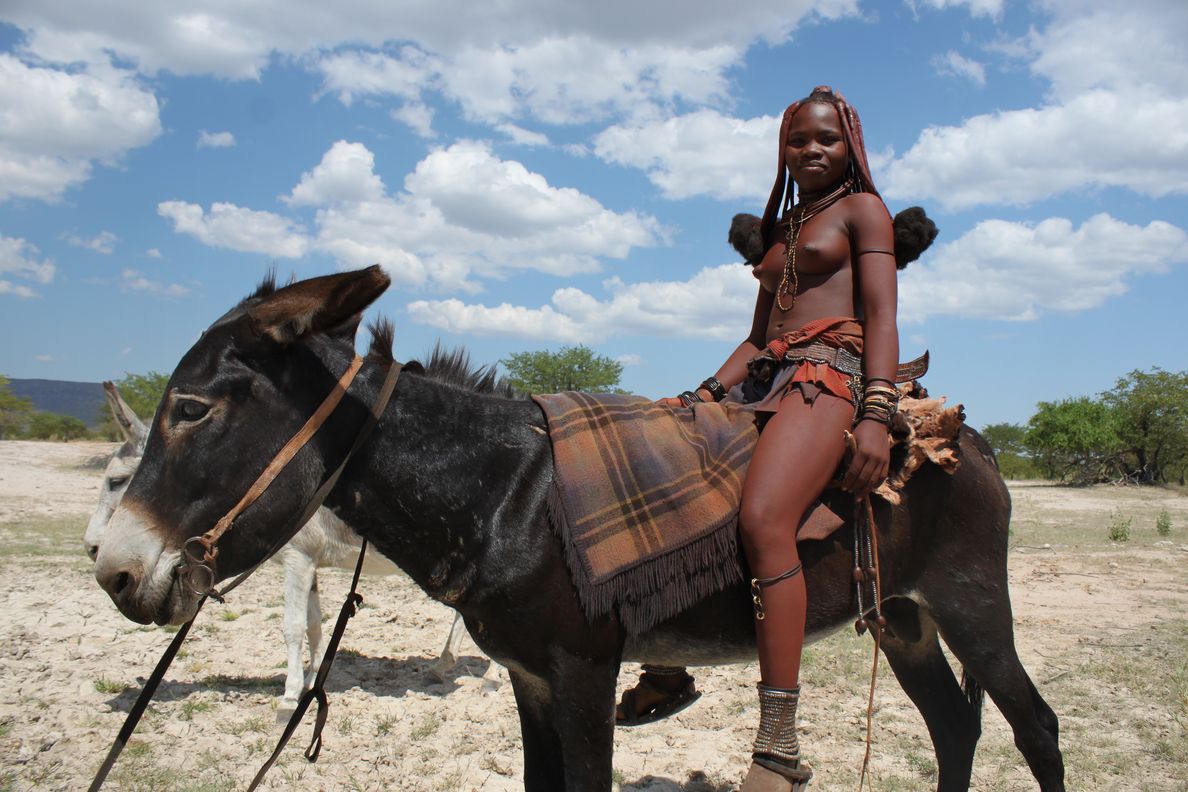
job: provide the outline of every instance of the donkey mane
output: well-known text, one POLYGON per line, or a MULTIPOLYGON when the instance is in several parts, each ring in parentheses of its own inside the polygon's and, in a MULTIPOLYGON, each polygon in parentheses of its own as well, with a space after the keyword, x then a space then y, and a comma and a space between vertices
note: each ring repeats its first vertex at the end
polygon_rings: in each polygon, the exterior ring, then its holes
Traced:
POLYGON ((475 366, 471 364, 468 351, 463 348, 448 350, 442 348, 440 344, 435 344, 428 361, 424 366, 424 375, 436 381, 456 386, 480 394, 490 394, 507 398, 519 398, 523 396, 508 381, 505 377, 498 377, 495 365, 475 366))

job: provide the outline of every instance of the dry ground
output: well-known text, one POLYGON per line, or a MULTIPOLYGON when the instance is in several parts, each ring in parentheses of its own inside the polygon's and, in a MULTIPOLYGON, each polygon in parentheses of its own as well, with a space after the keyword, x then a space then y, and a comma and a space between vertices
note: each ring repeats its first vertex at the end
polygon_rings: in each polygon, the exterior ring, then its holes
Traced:
MULTIPOLYGON (((1014 484, 1011 575, 1019 651, 1038 688, 1060 716, 1069 789, 1188 790, 1188 603, 1188 497, 1178 491, 1105 487, 1082 490, 1014 484), (1109 525, 1131 519, 1129 542, 1108 542, 1109 525), (1156 516, 1165 509, 1172 519, 1170 538, 1156 535, 1156 516)), ((0 790, 81 790, 90 782, 140 685, 170 637, 167 630, 127 623, 93 582, 80 540, 109 444, 0 443, 0 790)), ((518 727, 510 687, 484 691, 478 678, 488 662, 471 646, 449 683, 439 683, 428 670, 448 629, 451 614, 399 576, 364 580, 365 606, 350 626, 330 680, 331 706, 321 761, 310 765, 301 756, 304 726, 264 786, 270 789, 516 790, 522 787, 518 727)), ((224 605, 207 607, 108 784, 111 790, 242 790, 279 733, 274 710, 283 685, 280 573, 268 565, 224 605)), ((744 770, 757 713, 753 689, 755 666, 696 668, 703 699, 674 719, 616 735, 616 788, 662 792, 726 792, 734 789, 744 770)), ((861 763, 870 643, 846 631, 811 647, 806 654, 803 742, 818 771, 817 790, 855 789, 861 763)), ((877 693, 874 788, 881 791, 934 789, 935 764, 923 722, 886 672, 877 693)), ((1036 788, 997 709, 987 703, 973 786, 976 790, 1032 790, 1036 788)), ((322 571, 321 588, 325 610, 335 611, 347 585, 346 573, 322 571)), ((626 666, 620 682, 629 683, 638 669, 626 666)))

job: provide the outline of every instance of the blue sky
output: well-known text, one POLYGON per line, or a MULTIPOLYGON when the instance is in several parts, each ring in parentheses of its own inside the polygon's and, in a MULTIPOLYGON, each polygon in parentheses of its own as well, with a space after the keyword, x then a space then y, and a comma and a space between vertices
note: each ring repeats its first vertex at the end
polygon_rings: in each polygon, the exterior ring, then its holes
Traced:
POLYGON ((934 247, 900 276, 900 326, 904 358, 931 349, 930 391, 964 403, 972 425, 1027 420, 1037 401, 1096 393, 1133 368, 1188 369, 1188 197, 1188 5, 1180 0, 910 0, 755 0, 742 9, 720 2, 591 3, 511 0, 502 3, 252 0, 237 3, 7 0, 0 15, 0 372, 10 377, 96 380, 171 368, 204 327, 253 288, 270 266, 303 277, 380 262, 395 282, 373 311, 396 321, 398 357, 420 357, 436 342, 467 346, 476 362, 494 362, 514 352, 582 343, 625 363, 623 386, 649 396, 672 395, 711 374, 747 332, 757 285, 724 240, 734 212, 760 212, 774 176, 776 128, 784 105, 823 83, 842 91, 862 115, 876 181, 892 211, 922 204, 942 230, 934 247))

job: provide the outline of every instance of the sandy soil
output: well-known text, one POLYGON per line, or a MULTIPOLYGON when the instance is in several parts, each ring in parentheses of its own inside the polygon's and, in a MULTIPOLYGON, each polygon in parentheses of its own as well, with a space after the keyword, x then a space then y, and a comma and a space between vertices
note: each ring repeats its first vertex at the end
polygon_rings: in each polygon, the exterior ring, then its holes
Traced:
MULTIPOLYGON (((1063 542, 1059 524, 1051 535, 1014 533, 1011 569, 1018 649, 1034 681, 1060 716, 1070 789, 1188 790, 1185 721, 1188 717, 1188 671, 1184 671, 1188 497, 1169 491, 1078 490, 1015 485, 1016 523, 1039 526, 1122 509, 1147 517, 1166 508, 1177 527, 1169 541, 1143 527, 1126 546, 1109 545, 1099 534, 1083 544, 1063 542), (1126 671, 1139 667, 1167 670, 1169 681, 1126 671)), ((95 584, 80 542, 110 444, 0 442, 0 757, 0 790, 85 789, 170 634, 125 621, 95 584)), ((365 607, 351 623, 330 679, 331 705, 321 760, 311 765, 300 756, 310 727, 304 725, 264 786, 269 789, 521 790, 518 724, 509 684, 489 691, 479 678, 488 663, 471 644, 445 684, 429 673, 453 615, 400 576, 364 580, 365 607)), ((241 790, 270 751, 280 730, 275 715, 284 669, 279 568, 268 565, 221 606, 206 608, 109 783, 109 789, 241 790)), ((616 789, 672 792, 726 792, 735 788, 745 769, 757 713, 753 689, 755 665, 695 669, 703 699, 683 714, 653 726, 619 732, 616 739, 616 789)), ((817 789, 855 788, 862 759, 870 643, 849 633, 816 644, 806 652, 802 741, 818 770, 817 789)), ((887 672, 880 678, 873 765, 876 790, 930 790, 935 786, 931 747, 923 722, 887 672)), ((1036 789, 1000 715, 988 702, 972 788, 983 790, 1036 789)), ((325 569, 319 576, 324 610, 334 613, 347 587, 347 574, 325 569)), ((628 685, 638 669, 625 666, 620 682, 628 685)))

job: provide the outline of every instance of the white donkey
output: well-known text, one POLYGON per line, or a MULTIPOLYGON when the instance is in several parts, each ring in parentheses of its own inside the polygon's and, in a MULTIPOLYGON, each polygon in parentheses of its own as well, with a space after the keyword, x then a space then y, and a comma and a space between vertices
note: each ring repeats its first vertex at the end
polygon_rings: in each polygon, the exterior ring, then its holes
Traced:
MULTIPOLYGON (((313 682, 325 651, 321 627, 322 614, 317 586, 316 569, 330 567, 354 570, 362 540, 327 509, 319 509, 294 537, 273 558, 284 567, 284 608, 283 631, 287 649, 287 674, 284 694, 277 713, 282 714, 294 709, 301 694, 313 682), (302 665, 302 645, 307 636, 310 649, 310 666, 306 672, 302 665)), ((142 456, 149 429, 122 399, 112 382, 103 382, 108 405, 126 440, 105 468, 99 501, 84 535, 84 545, 89 556, 95 560, 106 526, 142 456)), ((431 669, 442 681, 455 663, 466 630, 460 615, 456 614, 444 649, 431 669)), ((380 554, 373 552, 366 555, 363 572, 375 575, 398 574, 398 568, 380 554)), ((499 666, 491 661, 483 678, 484 687, 493 688, 499 685, 499 666)))

